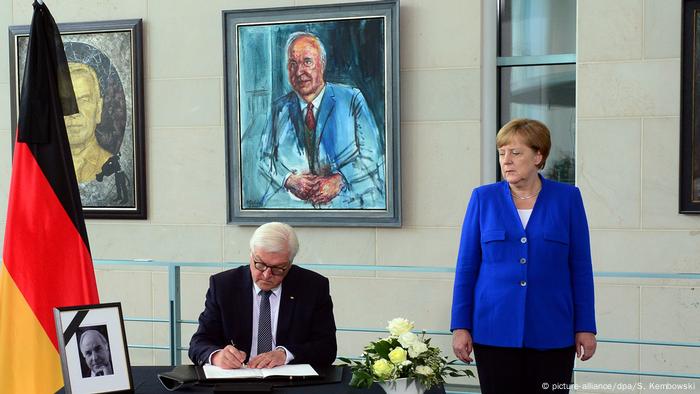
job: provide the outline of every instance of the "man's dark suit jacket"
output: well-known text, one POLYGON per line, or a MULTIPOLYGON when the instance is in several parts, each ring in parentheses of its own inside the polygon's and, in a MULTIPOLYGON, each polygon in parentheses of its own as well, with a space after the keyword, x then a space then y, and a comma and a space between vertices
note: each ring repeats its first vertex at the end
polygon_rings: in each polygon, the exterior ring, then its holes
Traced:
MULTIPOLYGON (((282 283, 282 287, 276 336, 276 346, 285 346, 294 356, 292 363, 306 363, 320 366, 329 365, 335 360, 337 350, 336 335, 332 301, 330 296, 328 279, 312 271, 292 265, 282 283)), ((233 341, 238 349, 250 355, 252 336, 253 292, 253 284, 249 266, 244 266, 214 275, 210 278, 210 286, 206 295, 205 309, 200 315, 198 329, 190 341, 189 356, 196 366, 206 364, 211 353, 226 346, 233 341)))

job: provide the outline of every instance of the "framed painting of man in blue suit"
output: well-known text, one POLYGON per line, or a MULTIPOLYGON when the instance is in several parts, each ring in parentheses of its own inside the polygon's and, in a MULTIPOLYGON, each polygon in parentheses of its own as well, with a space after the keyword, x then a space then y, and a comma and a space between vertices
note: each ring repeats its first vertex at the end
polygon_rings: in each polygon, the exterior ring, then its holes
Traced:
POLYGON ((398 0, 337 5, 296 7, 223 12, 228 179, 229 183, 229 221, 234 224, 257 224, 273 219, 299 225, 330 226, 400 226, 398 22, 398 0))

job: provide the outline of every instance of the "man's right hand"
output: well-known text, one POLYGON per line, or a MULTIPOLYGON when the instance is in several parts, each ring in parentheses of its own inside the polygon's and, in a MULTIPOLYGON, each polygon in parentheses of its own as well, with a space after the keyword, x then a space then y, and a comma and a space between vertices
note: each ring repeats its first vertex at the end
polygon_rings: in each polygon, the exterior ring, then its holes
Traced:
POLYGON ((473 348, 473 342, 472 337, 469 331, 465 329, 455 329, 453 332, 453 339, 452 344, 454 353, 457 358, 467 363, 473 362, 471 355, 473 348))
POLYGON ((211 360, 212 364, 221 368, 226 369, 237 369, 243 367, 246 356, 246 353, 237 349, 233 345, 229 345, 214 354, 213 355, 211 360))
POLYGON ((318 181, 315 175, 308 173, 304 173, 300 174, 292 173, 287 179, 284 186, 293 194, 301 200, 307 200, 318 191, 318 181))
POLYGON ((318 183, 317 192, 310 196, 312 203, 317 204, 324 204, 329 202, 339 194, 343 186, 343 179, 341 173, 335 173, 329 176, 318 177, 318 183))

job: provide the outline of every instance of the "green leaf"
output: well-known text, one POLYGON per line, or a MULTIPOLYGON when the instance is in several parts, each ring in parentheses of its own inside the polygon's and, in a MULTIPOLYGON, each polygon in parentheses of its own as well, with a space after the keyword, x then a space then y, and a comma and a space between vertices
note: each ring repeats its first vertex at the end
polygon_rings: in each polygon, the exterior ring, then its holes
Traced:
POLYGON ((380 357, 388 359, 388 355, 392 348, 390 343, 385 341, 381 341, 377 343, 376 342, 375 348, 376 352, 380 357))
POLYGON ((357 371, 353 373, 351 380, 349 384, 351 387, 362 388, 369 388, 372 383, 372 375, 371 375, 364 371, 357 371))
POLYGON ((352 387, 359 388, 363 388, 361 384, 362 384, 362 378, 355 374, 353 374, 351 380, 349 384, 352 387))

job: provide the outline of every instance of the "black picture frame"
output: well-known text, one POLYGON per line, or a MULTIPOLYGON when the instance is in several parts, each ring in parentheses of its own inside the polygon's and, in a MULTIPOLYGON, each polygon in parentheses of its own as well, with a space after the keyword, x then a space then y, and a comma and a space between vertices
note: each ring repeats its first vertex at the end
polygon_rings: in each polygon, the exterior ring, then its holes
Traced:
POLYGON ((96 304, 53 308, 54 318, 58 341, 65 392, 69 394, 74 393, 133 393, 134 389, 121 304, 117 303, 96 304))
POLYGON ((681 105, 680 150, 679 203, 679 213, 686 214, 700 214, 700 0, 684 0, 682 14, 681 84, 681 92, 682 96, 681 105))
MULTIPOLYGON (((144 120, 143 48, 142 19, 58 24, 69 64, 78 63, 88 66, 92 71, 82 71, 83 75, 91 73, 96 77, 89 78, 100 90, 100 109, 90 112, 84 111, 67 119, 68 137, 72 142, 77 140, 90 141, 72 150, 84 216, 89 219, 147 219, 144 120), (94 114, 92 122, 88 120, 84 113, 94 114)), ((14 145, 19 107, 19 100, 30 26, 9 26, 12 140, 14 145)))
POLYGON ((228 222, 237 225, 257 225, 274 219, 295 225, 310 226, 401 227, 399 45, 399 0, 386 0, 343 4, 228 11, 223 11, 224 75, 227 159, 228 222), (288 78, 286 44, 293 33, 302 31, 314 34, 323 44, 327 56, 321 73, 326 83, 318 110, 315 149, 308 140, 304 153, 281 135, 296 133, 296 145, 301 143, 299 115, 286 112, 286 121, 279 116, 282 106, 295 105, 299 114, 302 100, 296 98, 295 89, 288 78), (304 174, 341 176, 343 187, 330 201, 319 204, 291 192, 285 185, 289 175, 304 174), (358 99, 352 104, 341 95, 352 90, 358 99), (340 159, 339 151, 353 151, 349 159, 340 159), (334 98, 334 107, 327 107, 326 96, 334 98), (314 168, 314 161, 327 163, 314 168), (354 137, 351 124, 350 117, 354 117, 354 137), (372 137, 358 137, 362 132, 372 137))

